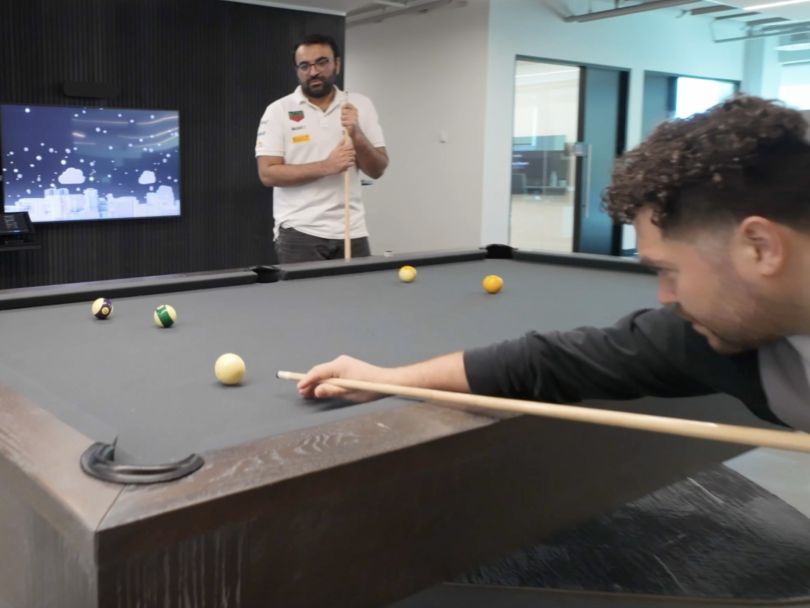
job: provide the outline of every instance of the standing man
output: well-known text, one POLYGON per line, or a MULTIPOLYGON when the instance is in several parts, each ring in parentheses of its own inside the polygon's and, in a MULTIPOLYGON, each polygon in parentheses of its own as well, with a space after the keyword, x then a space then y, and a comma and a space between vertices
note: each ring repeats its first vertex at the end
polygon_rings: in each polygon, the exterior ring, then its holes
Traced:
POLYGON ((262 117, 257 134, 256 153, 259 178, 265 186, 274 188, 275 243, 279 262, 286 263, 343 258, 345 226, 344 201, 344 172, 349 170, 349 201, 352 256, 370 256, 368 235, 361 198, 359 170, 374 179, 381 177, 389 162, 375 107, 366 96, 341 90, 334 84, 341 69, 341 57, 337 43, 329 36, 315 34, 306 37, 294 47, 294 63, 299 85, 293 93, 270 104, 262 117))

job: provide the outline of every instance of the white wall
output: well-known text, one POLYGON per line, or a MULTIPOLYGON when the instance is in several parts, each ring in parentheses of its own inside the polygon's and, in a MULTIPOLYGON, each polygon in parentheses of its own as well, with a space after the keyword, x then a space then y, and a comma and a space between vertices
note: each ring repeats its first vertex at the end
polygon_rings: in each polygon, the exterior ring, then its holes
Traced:
POLYGON ((424 14, 397 17, 381 23, 349 27, 346 38, 346 88, 369 94, 380 114, 392 162, 386 176, 364 191, 373 250, 411 251, 475 246, 496 242, 508 242, 509 221, 514 62, 516 55, 630 69, 628 143, 631 147, 640 141, 643 70, 741 81, 743 73, 743 43, 713 43, 707 20, 693 17, 678 18, 677 11, 656 11, 587 23, 566 23, 539 0, 469 0, 465 7, 447 7, 424 14), (448 143, 438 143, 440 130, 448 133, 448 143))
POLYGON ((379 113, 391 162, 385 175, 372 186, 363 188, 363 193, 373 252, 378 254, 386 249, 399 252, 478 247, 480 235, 483 132, 489 8, 487 0, 470 0, 466 6, 438 8, 425 14, 405 15, 382 22, 349 27, 346 34, 346 88, 369 95, 379 113), (439 142, 441 133, 446 134, 446 143, 439 142))
POLYGON ((810 109, 810 63, 801 63, 783 65, 779 71, 779 96, 788 106, 800 109, 810 109))

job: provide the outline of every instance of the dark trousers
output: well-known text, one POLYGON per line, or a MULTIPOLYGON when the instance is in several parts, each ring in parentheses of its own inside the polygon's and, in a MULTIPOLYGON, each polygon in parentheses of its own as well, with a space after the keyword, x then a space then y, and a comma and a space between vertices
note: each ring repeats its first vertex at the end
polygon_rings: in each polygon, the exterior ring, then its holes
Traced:
MULTIPOLYGON (((278 261, 280 264, 336 259, 344 259, 344 239, 327 239, 304 234, 292 228, 281 227, 275 244, 278 261)), ((369 241, 367 237, 351 239, 352 257, 366 257, 370 255, 369 241)))

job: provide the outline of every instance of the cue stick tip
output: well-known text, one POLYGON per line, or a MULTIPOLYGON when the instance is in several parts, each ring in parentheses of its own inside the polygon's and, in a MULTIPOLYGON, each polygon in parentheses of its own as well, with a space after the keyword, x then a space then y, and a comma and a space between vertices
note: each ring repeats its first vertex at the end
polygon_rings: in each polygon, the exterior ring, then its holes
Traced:
POLYGON ((305 374, 296 372, 278 370, 276 373, 276 377, 280 379, 289 380, 298 380, 302 378, 305 374))

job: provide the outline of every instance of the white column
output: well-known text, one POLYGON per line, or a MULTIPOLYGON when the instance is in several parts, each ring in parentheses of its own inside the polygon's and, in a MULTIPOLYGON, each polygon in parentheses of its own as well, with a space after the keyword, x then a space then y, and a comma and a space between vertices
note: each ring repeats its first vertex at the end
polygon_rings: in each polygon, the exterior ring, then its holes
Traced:
POLYGON ((745 42, 744 53, 743 76, 741 90, 746 93, 770 99, 778 98, 780 67, 778 59, 778 52, 776 48, 778 41, 778 36, 755 38, 745 42))

